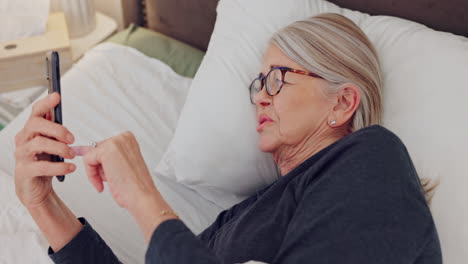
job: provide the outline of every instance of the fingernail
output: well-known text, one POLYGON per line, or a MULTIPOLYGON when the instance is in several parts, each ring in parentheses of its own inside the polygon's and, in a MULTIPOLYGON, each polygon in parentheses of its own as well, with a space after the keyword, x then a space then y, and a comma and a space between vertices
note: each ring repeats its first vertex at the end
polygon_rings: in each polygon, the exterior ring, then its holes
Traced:
POLYGON ((70 171, 71 171, 75 170, 76 166, 74 164, 70 164, 69 167, 70 171))
POLYGON ((71 134, 67 134, 66 138, 67 140, 67 142, 72 143, 73 143, 74 139, 73 135, 71 134))
POLYGON ((81 150, 81 147, 79 146, 72 146, 71 148, 74 153, 75 156, 82 156, 83 154, 81 150))
POLYGON ((75 157, 75 152, 71 149, 70 148, 69 153, 72 159, 73 158, 75 157))

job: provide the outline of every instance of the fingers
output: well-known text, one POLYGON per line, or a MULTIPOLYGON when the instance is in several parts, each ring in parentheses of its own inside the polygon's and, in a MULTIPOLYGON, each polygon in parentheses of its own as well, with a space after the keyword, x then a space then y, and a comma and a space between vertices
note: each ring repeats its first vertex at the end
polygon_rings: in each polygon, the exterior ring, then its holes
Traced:
POLYGON ((19 160, 35 160, 42 153, 61 156, 61 157, 69 159, 74 159, 75 155, 72 149, 67 145, 61 142, 45 137, 41 136, 37 136, 29 142, 23 146, 21 146, 17 149, 16 158, 19 160))
POLYGON ((43 135, 52 138, 56 139, 59 141, 70 144, 74 142, 74 137, 72 133, 67 129, 61 125, 54 123, 51 119, 51 115, 50 110, 57 105, 60 100, 60 95, 57 93, 53 93, 38 101, 34 104, 32 109, 31 116, 27 122, 22 130, 16 134, 15 139, 16 148, 26 143, 38 135, 43 135))
POLYGON ((98 192, 102 192, 104 189, 103 181, 101 176, 100 175, 101 171, 100 166, 85 166, 87 175, 89 180, 94 187, 98 192))
POLYGON ((52 116, 50 111, 46 113, 44 117, 46 120, 51 121, 52 121, 52 116))
POLYGON ((60 102, 60 96, 57 92, 53 92, 55 93, 50 94, 44 98, 36 102, 32 107, 31 118, 34 117, 43 117, 54 107, 60 102))
POLYGON ((27 175, 32 177, 45 176, 51 176, 49 177, 60 175, 65 175, 73 172, 77 168, 73 163, 63 162, 35 161, 37 162, 32 162, 25 165, 21 167, 23 171, 22 171, 21 175, 27 175))
POLYGON ((83 160, 85 164, 86 165, 93 166, 97 166, 101 164, 101 163, 98 158, 97 153, 98 155, 98 150, 97 148, 93 148, 90 150, 88 149, 87 153, 83 156, 83 160))
POLYGON ((83 160, 88 178, 91 183, 95 188, 98 192, 102 192, 104 188, 103 182, 104 176, 104 172, 102 169, 101 163, 98 159, 97 157, 98 149, 93 147, 89 147, 92 149, 87 149, 87 153, 83 156, 83 160))
POLYGON ((74 152, 76 157, 77 156, 83 156, 90 151, 94 149, 94 147, 90 146, 72 146, 71 148, 74 152))
POLYGON ((29 120, 28 120, 25 126, 15 137, 15 143, 17 147, 23 144, 25 144, 36 136, 39 135, 43 135, 50 138, 53 138, 64 143, 70 144, 74 142, 74 137, 72 133, 68 129, 61 125, 42 118, 35 117, 29 120))
POLYGON ((61 125, 45 119, 43 118, 38 118, 36 117, 29 120, 25 126, 23 130, 23 136, 27 139, 32 139, 35 135, 40 134, 48 137, 53 138, 64 143, 71 144, 74 142, 74 137, 72 133, 68 129, 61 125))

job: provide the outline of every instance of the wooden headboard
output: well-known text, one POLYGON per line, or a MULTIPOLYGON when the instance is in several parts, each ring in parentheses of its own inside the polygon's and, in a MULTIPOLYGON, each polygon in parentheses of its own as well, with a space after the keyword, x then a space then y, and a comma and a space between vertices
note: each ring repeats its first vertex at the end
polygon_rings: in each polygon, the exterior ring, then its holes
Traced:
MULTIPOLYGON (((143 11, 146 27, 165 34, 206 51, 216 18, 216 7, 218 0, 143 0, 143 11)), ((329 0, 342 7, 360 11, 374 15, 386 15, 400 17, 421 23, 437 30, 449 32, 460 35, 468 36, 468 0, 392 0, 386 1, 364 0, 329 0)))
POLYGON ((216 7, 219 0, 144 0, 144 7, 146 27, 162 33, 201 49, 206 50, 214 25, 216 18, 216 7))

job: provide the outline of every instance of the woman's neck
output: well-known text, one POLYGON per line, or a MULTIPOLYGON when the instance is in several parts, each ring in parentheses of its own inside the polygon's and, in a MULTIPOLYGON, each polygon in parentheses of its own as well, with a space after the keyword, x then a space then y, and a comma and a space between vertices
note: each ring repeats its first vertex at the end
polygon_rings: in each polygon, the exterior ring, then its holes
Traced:
POLYGON ((340 131, 332 131, 331 134, 329 130, 328 133, 322 133, 319 135, 311 135, 305 138, 297 144, 293 145, 289 145, 283 146, 279 148, 273 154, 273 158, 275 162, 280 170, 281 176, 284 176, 302 163, 309 158, 317 153, 321 150, 332 144, 340 139, 344 137, 345 134, 340 131))

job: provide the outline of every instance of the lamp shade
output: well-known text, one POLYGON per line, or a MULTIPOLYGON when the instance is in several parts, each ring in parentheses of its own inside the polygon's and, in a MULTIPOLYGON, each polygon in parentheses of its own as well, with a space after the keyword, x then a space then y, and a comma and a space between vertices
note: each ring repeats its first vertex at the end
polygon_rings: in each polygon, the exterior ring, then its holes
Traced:
POLYGON ((77 38, 82 37, 88 34, 94 30, 96 26, 96 14, 94 6, 94 0, 61 0, 62 8, 64 12, 68 30, 70 38, 77 38))

